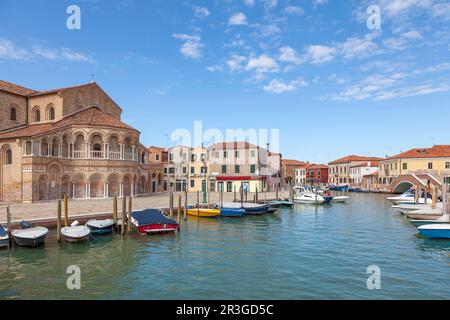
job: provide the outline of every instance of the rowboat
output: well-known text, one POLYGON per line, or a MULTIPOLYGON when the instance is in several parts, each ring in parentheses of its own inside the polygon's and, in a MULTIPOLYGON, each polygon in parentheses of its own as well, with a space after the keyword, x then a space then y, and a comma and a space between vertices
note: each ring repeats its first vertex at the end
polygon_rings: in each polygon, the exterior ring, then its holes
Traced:
POLYGON ((235 202, 231 202, 229 203, 224 203, 224 207, 229 208, 233 208, 244 209, 246 215, 261 215, 267 213, 271 205, 267 204, 248 203, 244 202, 243 203, 235 202))
POLYGON ((349 199, 351 198, 347 196, 335 196, 331 201, 331 203, 344 203, 349 199))
POLYGON ((450 239, 450 224, 429 224, 431 225, 426 225, 418 227, 419 232, 424 236, 427 238, 432 239, 450 239))
POLYGON ((448 224, 449 222, 449 215, 448 214, 444 215, 436 220, 418 220, 416 219, 410 220, 410 223, 417 227, 424 226, 422 225, 439 224, 448 224))
POLYGON ((131 222, 133 226, 134 226, 138 233, 143 234, 152 234, 173 232, 177 230, 179 226, 174 220, 170 219, 161 213, 161 211, 156 209, 145 209, 147 210, 137 211, 132 213, 131 218, 131 222))
POLYGON ((110 219, 100 220, 94 219, 90 219, 86 224, 86 226, 90 229, 92 234, 100 235, 110 233, 112 232, 114 224, 114 220, 110 219))
POLYGON ((33 228, 20 229, 12 230, 11 234, 16 245, 21 246, 32 247, 36 247, 44 243, 46 237, 48 233, 48 229, 44 227, 31 227, 33 228))
POLYGON ((277 207, 275 208, 284 207, 290 207, 294 206, 295 203, 290 201, 270 201, 269 204, 272 207, 277 207))
POLYGON ((0 248, 3 247, 9 247, 9 243, 10 241, 9 236, 5 229, 4 229, 2 225, 0 225, 0 248))
POLYGON ((276 207, 272 207, 272 206, 268 209, 267 213, 271 214, 274 213, 280 209, 276 207))
POLYGON ((206 217, 215 217, 220 216, 221 212, 222 211, 218 209, 198 208, 190 208, 192 209, 187 209, 187 214, 191 216, 206 217))
POLYGON ((220 208, 221 216, 226 217, 242 217, 245 213, 245 209, 239 208, 220 208))
POLYGON ((63 238, 66 242, 80 242, 84 241, 88 239, 91 232, 91 230, 87 227, 85 226, 73 225, 72 226, 66 227, 61 228, 61 234, 63 238))

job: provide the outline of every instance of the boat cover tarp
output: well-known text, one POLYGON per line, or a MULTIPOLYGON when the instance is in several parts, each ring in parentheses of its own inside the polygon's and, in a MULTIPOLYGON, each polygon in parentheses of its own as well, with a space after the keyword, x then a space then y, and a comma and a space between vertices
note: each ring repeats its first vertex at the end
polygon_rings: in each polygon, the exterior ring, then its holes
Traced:
POLYGON ((140 211, 136 211, 132 213, 132 218, 136 220, 140 226, 152 224, 177 224, 175 221, 168 218, 161 214, 159 210, 155 209, 145 209, 147 210, 140 211))
POLYGON ((2 225, 0 225, 0 237, 3 237, 7 235, 7 233, 2 225))

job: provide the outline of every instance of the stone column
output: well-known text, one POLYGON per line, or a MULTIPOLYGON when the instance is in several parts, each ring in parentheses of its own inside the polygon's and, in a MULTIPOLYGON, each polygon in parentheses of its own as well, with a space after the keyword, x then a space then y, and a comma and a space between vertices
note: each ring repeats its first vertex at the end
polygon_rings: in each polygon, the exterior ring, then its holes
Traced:
POLYGON ((104 145, 104 153, 105 151, 104 157, 105 159, 109 159, 109 145, 110 144, 106 143, 104 145))
POLYGON ((90 198, 90 182, 86 182, 85 189, 85 198, 90 198))
POLYGON ((86 158, 90 159, 91 158, 90 153, 90 143, 86 143, 86 158))
POLYGON ((124 187, 123 189, 124 186, 122 181, 120 184, 119 192, 119 196, 122 197, 123 195, 124 187))
POLYGON ((124 158, 124 145, 122 144, 118 145, 120 146, 120 159, 123 160, 124 158))
POLYGON ((134 146, 132 146, 131 154, 132 160, 135 160, 135 151, 136 147, 134 146))

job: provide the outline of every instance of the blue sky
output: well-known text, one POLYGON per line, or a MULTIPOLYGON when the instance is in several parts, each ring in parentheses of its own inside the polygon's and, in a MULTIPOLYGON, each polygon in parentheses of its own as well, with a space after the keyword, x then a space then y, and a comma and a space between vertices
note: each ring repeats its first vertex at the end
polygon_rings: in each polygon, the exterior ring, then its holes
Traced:
POLYGON ((294 158, 316 162, 327 162, 346 154, 390 155, 415 147, 450 143, 450 2, 438 0, 378 0, 364 1, 320 0, 206 0, 202 1, 148 0, 87 0, 81 1, 23 0, 2 0, 0 14, 0 78, 38 90, 43 90, 89 82, 92 73, 97 81, 124 110, 122 119, 140 130, 142 142, 147 145, 167 145, 167 134, 178 128, 193 130, 194 121, 201 120, 205 129, 280 129, 280 150, 285 158, 294 158), (81 8, 81 30, 70 30, 66 27, 67 7, 74 4, 81 8), (367 8, 371 5, 380 6, 381 30, 370 30, 367 26, 367 8))

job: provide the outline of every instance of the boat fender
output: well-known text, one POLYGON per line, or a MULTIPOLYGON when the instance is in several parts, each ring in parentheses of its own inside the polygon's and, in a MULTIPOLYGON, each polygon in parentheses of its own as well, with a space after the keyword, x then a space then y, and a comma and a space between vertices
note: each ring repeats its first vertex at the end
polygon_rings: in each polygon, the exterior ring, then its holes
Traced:
POLYGON ((71 226, 74 227, 79 225, 80 224, 78 220, 76 220, 72 222, 71 226))

